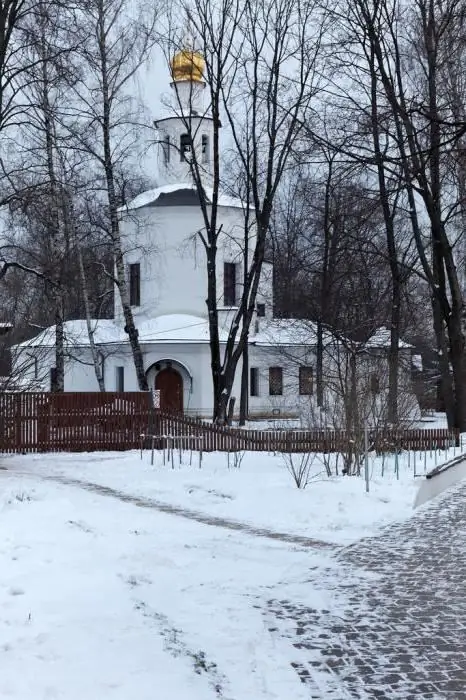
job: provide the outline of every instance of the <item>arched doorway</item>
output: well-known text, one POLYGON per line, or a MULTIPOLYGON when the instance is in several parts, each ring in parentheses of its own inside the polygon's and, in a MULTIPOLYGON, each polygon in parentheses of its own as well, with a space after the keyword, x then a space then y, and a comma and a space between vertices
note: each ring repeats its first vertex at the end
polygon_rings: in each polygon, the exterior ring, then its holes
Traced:
POLYGON ((157 373, 155 380, 155 389, 160 391, 160 409, 173 412, 183 412, 183 380, 181 375, 177 370, 172 367, 167 367, 157 373))

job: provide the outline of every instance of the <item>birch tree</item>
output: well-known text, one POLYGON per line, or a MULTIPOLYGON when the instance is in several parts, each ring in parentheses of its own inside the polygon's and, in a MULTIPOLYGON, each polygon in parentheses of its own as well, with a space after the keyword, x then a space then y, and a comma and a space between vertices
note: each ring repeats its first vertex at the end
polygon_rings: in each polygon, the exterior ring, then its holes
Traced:
POLYGON ((125 328, 131 348, 139 389, 148 391, 148 386, 139 338, 130 303, 118 209, 122 203, 118 186, 117 173, 124 163, 134 163, 137 145, 138 107, 130 95, 137 72, 149 57, 155 38, 156 5, 151 6, 141 3, 136 6, 124 0, 86 0, 79 8, 72 34, 79 43, 78 57, 80 74, 73 82, 74 100, 68 111, 67 124, 78 150, 86 154, 97 181, 101 181, 107 217, 107 230, 114 254, 115 280, 124 316, 125 328))

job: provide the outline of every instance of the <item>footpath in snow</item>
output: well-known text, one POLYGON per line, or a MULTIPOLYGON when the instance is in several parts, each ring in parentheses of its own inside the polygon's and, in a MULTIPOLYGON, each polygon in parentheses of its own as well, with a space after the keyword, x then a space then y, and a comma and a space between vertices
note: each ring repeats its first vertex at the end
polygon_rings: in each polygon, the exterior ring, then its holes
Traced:
POLYGON ((328 476, 317 456, 311 467, 309 485, 303 490, 296 487, 282 457, 260 453, 245 453, 239 468, 234 466, 233 456, 218 453, 204 454, 201 467, 197 456, 193 454, 191 466, 189 452, 182 453, 182 464, 176 451, 172 469, 171 463, 163 465, 161 453, 155 453, 155 464, 151 466, 150 451, 145 451, 141 460, 139 451, 118 453, 30 455, 5 459, 5 466, 13 459, 16 472, 27 472, 35 475, 68 477, 112 488, 131 495, 154 499, 158 502, 275 531, 341 544, 347 544, 373 533, 380 527, 410 516, 419 482, 414 473, 421 476, 438 462, 448 458, 449 453, 419 455, 405 454, 400 457, 397 471, 393 457, 383 460, 374 458, 369 461, 369 493, 366 493, 364 477, 328 476))

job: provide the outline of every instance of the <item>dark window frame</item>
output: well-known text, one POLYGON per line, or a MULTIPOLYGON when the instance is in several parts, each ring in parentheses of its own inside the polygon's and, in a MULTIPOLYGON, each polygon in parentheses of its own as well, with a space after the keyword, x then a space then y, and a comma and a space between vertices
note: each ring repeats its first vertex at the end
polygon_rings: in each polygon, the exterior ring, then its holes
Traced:
POLYGON ((203 134, 201 138, 201 143, 202 163, 207 165, 210 161, 210 142, 209 137, 207 134, 203 134))
POLYGON ((236 287, 237 283, 237 267, 236 263, 230 262, 224 262, 224 295, 223 293, 224 301, 224 306, 228 307, 237 305, 237 291, 236 287))
POLYGON ((180 162, 184 162, 188 160, 186 156, 187 154, 192 152, 192 140, 190 134, 186 133, 180 134, 180 162))
POLYGON ((105 384, 105 372, 106 358, 104 354, 103 353, 99 353, 99 366, 102 379, 105 384))
POLYGON ((140 262, 129 264, 129 283, 130 305, 136 307, 140 306, 141 300, 141 285, 140 262))
POLYGON ((250 397, 259 397, 260 393, 259 392, 259 368, 255 367, 250 367, 250 397))
POLYGON ((115 369, 115 373, 116 391, 122 393, 126 390, 124 388, 125 380, 125 373, 124 371, 125 367, 123 366, 116 366, 115 369))
POLYGON ((170 163, 171 151, 170 135, 168 134, 164 136, 162 147, 163 146, 164 162, 167 166, 170 163))
POLYGON ((55 367, 51 367, 50 370, 50 392, 52 393, 56 391, 57 389, 57 368, 55 367))
POLYGON ((299 366, 299 395, 304 396, 312 396, 314 387, 314 371, 312 366, 299 366))
POLYGON ((273 367, 269 367, 269 396, 283 396, 283 368, 279 366, 275 366, 273 367))

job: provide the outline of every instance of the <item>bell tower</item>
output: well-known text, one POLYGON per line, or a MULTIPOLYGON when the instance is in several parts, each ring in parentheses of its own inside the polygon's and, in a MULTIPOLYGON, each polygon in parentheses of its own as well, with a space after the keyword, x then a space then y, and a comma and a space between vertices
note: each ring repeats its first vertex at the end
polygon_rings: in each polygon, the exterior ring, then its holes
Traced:
POLYGON ((193 183, 192 162, 195 158, 206 184, 210 183, 212 168, 212 119, 204 103, 204 97, 206 85, 204 78, 205 60, 201 53, 191 48, 185 48, 174 55, 170 63, 172 96, 170 114, 153 122, 158 134, 159 148, 158 152, 160 184, 193 183))

